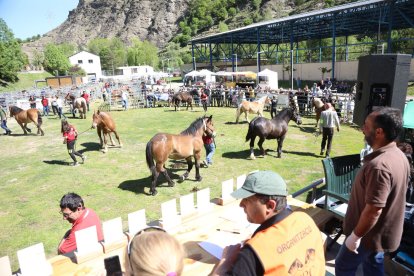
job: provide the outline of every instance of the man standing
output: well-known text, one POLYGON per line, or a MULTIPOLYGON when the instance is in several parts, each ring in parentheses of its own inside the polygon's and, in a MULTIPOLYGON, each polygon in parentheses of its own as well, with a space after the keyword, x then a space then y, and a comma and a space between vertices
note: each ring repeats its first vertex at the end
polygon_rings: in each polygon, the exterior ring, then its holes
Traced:
POLYGON ((49 112, 49 103, 48 99, 44 96, 42 96, 42 100, 41 101, 43 108, 43 116, 48 116, 49 112))
POLYGON ((84 89, 83 92, 81 96, 82 97, 85 99, 87 106, 87 111, 91 110, 90 109, 90 96, 84 89))
POLYGON ((273 96, 271 102, 271 110, 270 112, 272 120, 276 115, 277 111, 277 108, 278 100, 276 96, 273 96))
POLYGON ((212 275, 294 275, 299 268, 302 275, 325 275, 325 263, 323 243, 320 231, 310 216, 302 212, 297 211, 293 212, 287 208, 287 191, 286 184, 280 175, 271 171, 260 171, 248 175, 242 187, 231 194, 234 198, 241 199, 240 204, 247 216, 247 221, 260 225, 249 240, 242 246, 240 244, 229 246, 224 249, 222 258, 213 271, 212 275))
POLYGON ((2 128, 6 131, 5 135, 9 135, 13 132, 7 127, 7 116, 5 111, 3 107, 0 106, 0 114, 1 124, 1 128, 2 128))
POLYGON ((74 193, 68 193, 61 198, 60 205, 61 210, 60 212, 65 220, 72 224, 72 228, 67 232, 61 241, 58 247, 58 253, 63 254, 71 252, 77 249, 77 246, 75 236, 75 232, 92 226, 96 226, 98 240, 101 241, 103 240, 103 234, 100 220, 97 214, 91 209, 85 208, 84 203, 81 197, 74 193))
POLYGON ((334 127, 336 126, 338 133, 340 129, 339 119, 337 114, 330 103, 326 103, 325 106, 325 110, 321 112, 320 123, 319 127, 320 131, 323 135, 321 144, 321 148, 320 155, 324 154, 326 142, 327 142, 326 153, 326 157, 329 157, 331 149, 332 141, 334 133, 334 127))
POLYGON ((122 105, 124 108, 124 110, 127 110, 128 108, 128 97, 129 99, 128 91, 124 90, 123 90, 121 95, 122 99, 122 105))
POLYGON ((364 275, 384 275, 384 253, 393 252, 399 247, 403 229, 405 205, 405 198, 410 169, 407 159, 394 141, 399 135, 402 129, 402 120, 401 111, 395 108, 386 107, 375 111, 367 116, 363 129, 366 142, 372 147, 373 152, 365 156, 362 167, 359 171, 354 181, 344 223, 344 233, 347 237, 336 258, 335 265, 336 275, 355 275, 358 265, 363 263, 364 275))

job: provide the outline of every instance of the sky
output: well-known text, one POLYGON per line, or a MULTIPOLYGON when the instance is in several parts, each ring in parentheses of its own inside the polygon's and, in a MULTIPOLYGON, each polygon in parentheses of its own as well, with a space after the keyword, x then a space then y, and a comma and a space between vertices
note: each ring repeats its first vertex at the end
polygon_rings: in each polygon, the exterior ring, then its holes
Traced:
POLYGON ((73 10, 78 4, 79 0, 0 0, 0 16, 11 30, 16 38, 26 39, 27 38, 38 34, 42 35, 57 27, 67 19, 69 11, 73 10))

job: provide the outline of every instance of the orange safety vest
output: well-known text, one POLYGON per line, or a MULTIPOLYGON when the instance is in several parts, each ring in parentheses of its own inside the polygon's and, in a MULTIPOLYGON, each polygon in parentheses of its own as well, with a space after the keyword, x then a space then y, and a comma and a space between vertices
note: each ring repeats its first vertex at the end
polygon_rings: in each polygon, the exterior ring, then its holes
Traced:
POLYGON ((314 276, 325 275, 325 263, 323 242, 321 234, 318 228, 310 216, 305 213, 296 211, 281 221, 257 233, 247 242, 252 248, 263 265, 264 271, 264 275, 310 275, 314 276))

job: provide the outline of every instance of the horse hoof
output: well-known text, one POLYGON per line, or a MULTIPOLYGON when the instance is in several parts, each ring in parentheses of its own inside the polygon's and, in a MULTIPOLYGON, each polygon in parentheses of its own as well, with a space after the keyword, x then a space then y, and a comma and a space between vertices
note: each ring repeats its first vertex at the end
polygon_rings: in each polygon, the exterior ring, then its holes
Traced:
POLYGON ((151 192, 150 192, 152 196, 156 196, 158 192, 155 190, 151 192))
POLYGON ((203 178, 200 176, 197 178, 196 176, 196 181, 201 182, 203 178))
POLYGON ((179 180, 182 182, 183 181, 186 179, 184 176, 180 176, 179 180))
POLYGON ((257 158, 264 158, 265 157, 262 153, 262 155, 257 156, 257 158))
POLYGON ((249 158, 249 159, 254 160, 256 159, 256 157, 251 155, 249 158))
POLYGON ((122 148, 123 146, 123 144, 120 144, 119 147, 122 148))
POLYGON ((174 187, 175 186, 175 182, 174 181, 170 181, 172 182, 169 182, 168 186, 170 187, 174 187))

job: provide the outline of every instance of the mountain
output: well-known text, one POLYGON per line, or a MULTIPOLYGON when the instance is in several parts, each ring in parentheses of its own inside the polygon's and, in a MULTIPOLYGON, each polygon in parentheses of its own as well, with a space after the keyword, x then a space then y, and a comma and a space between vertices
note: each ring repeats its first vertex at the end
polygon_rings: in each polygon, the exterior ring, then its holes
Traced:
MULTIPOLYGON (((58 27, 47 33, 40 39, 23 45, 23 50, 30 56, 34 49, 40 50, 45 45, 49 43, 58 43, 69 42, 82 47, 86 46, 89 40, 98 37, 106 38, 119 37, 125 42, 130 42, 132 38, 137 37, 142 41, 147 40, 155 43, 160 49, 179 32, 178 24, 189 12, 191 2, 196 0, 88 0, 80 0, 77 7, 69 13, 67 20, 58 27)), ((325 8, 327 0, 295 0, 291 1, 283 0, 262 0, 259 12, 262 16, 262 20, 282 17, 301 12, 325 8)), ((238 12, 233 16, 227 19, 226 23, 231 30, 244 25, 244 20, 254 14, 248 0, 242 5, 238 6, 238 12)), ((202 34, 218 32, 217 24, 202 34)), ((345 0, 336 0, 335 4, 350 2, 345 0)))

